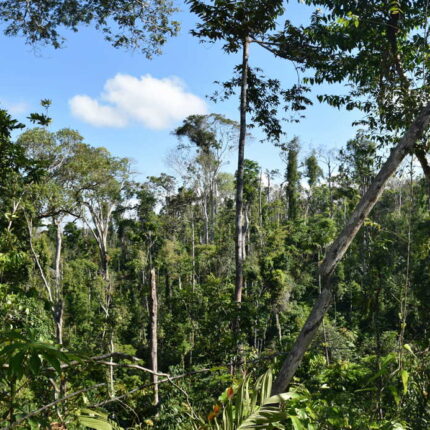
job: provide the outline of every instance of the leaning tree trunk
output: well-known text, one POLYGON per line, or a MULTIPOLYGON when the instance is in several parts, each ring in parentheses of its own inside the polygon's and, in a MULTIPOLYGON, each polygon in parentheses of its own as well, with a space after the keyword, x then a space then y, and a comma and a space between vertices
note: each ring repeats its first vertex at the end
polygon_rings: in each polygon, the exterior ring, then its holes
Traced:
POLYGON ((291 350, 283 363, 277 378, 273 384, 272 393, 278 394, 286 390, 311 342, 315 336, 324 316, 328 309, 332 298, 332 288, 331 277, 337 265, 342 258, 361 227, 365 219, 381 196, 387 182, 396 170, 407 154, 413 151, 415 143, 423 134, 430 122, 430 104, 428 104, 418 115, 400 140, 398 144, 391 152, 389 157, 354 210, 341 233, 328 249, 325 257, 319 268, 323 288, 308 318, 291 350))
POLYGON ((244 281, 244 277, 243 273, 245 256, 244 257, 245 241, 244 210, 243 206, 244 154, 246 138, 246 114, 247 110, 248 74, 249 38, 246 38, 243 42, 242 77, 240 103, 240 128, 238 154, 238 164, 236 182, 236 232, 235 255, 236 270, 235 293, 235 302, 241 303, 244 281))

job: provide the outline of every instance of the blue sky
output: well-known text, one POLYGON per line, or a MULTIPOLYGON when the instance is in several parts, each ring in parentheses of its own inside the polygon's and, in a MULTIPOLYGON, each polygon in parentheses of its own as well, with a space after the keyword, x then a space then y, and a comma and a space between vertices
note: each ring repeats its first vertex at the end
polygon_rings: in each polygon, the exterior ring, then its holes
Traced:
MULTIPOLYGON (((37 111, 40 98, 50 98, 53 103, 50 113, 54 120, 52 130, 68 127, 76 129, 84 136, 87 143, 97 146, 104 146, 115 155, 132 158, 135 162, 134 168, 142 178, 169 170, 165 163, 166 153, 176 145, 176 140, 171 134, 171 130, 180 123, 179 104, 171 120, 157 125, 158 129, 153 129, 147 121, 143 123, 129 118, 123 121, 122 127, 95 126, 72 114, 70 100, 79 95, 87 97, 79 100, 109 106, 113 98, 122 96, 113 90, 108 95, 111 101, 99 100, 108 79, 118 91, 118 74, 127 75, 128 81, 141 86, 141 91, 147 91, 154 82, 174 86, 177 79, 181 81, 179 92, 185 93, 184 100, 192 105, 190 109, 197 108, 203 99, 218 87, 212 82, 230 79, 233 67, 240 61, 239 55, 228 55, 222 52, 220 44, 202 44, 188 33, 196 21, 189 13, 184 12, 177 16, 183 26, 179 36, 171 39, 165 47, 162 55, 149 60, 140 54, 113 49, 95 29, 84 28, 77 33, 63 32, 67 39, 64 49, 39 48, 35 49, 25 44, 22 39, 1 37, 1 49, 5 60, 0 71, 0 101, 2 106, 10 109, 18 119, 23 120, 30 111, 37 111), (146 80, 140 80, 142 76, 147 76, 146 80)), ((306 118, 298 124, 285 124, 286 139, 297 135, 301 138, 304 154, 311 148, 327 148, 339 147, 356 134, 350 123, 357 118, 357 113, 340 111, 317 103, 306 112, 306 118)), ((286 87, 297 81, 296 73, 286 61, 277 59, 257 46, 251 46, 251 64, 262 67, 267 75, 279 78, 286 87)), ((258 161, 264 169, 283 168, 277 152, 271 143, 259 144, 261 136, 258 130, 252 130, 256 137, 246 148, 246 157, 258 161)), ((216 105, 205 99, 207 112, 221 113, 238 121, 238 99, 233 97, 230 101, 216 105)), ((305 21, 309 11, 303 4, 287 4, 287 17, 295 23, 305 21)), ((122 106, 131 111, 133 107, 128 108, 129 98, 121 98, 122 106)), ((235 156, 225 170, 234 171, 235 156)), ((111 115, 115 118, 115 112, 106 112, 111 115)), ((159 115, 152 115, 156 121, 159 115)))

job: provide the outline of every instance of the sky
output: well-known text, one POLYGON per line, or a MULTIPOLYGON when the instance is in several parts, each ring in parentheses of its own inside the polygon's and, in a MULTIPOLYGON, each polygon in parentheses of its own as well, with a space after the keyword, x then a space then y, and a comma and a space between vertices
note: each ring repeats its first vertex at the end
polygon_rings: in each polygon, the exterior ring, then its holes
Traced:
MULTIPOLYGON (((0 36, 3 66, 0 70, 0 107, 7 108, 14 117, 24 122, 30 112, 41 111, 39 100, 48 98, 53 102, 48 114, 53 118, 52 131, 66 127, 78 130, 88 144, 106 147, 114 156, 127 157, 133 160, 133 169, 140 179, 163 172, 172 173, 166 162, 167 154, 178 144, 171 132, 189 114, 219 113, 234 120, 239 120, 239 98, 233 96, 229 101, 215 104, 207 98, 219 87, 213 82, 231 79, 233 67, 240 62, 240 55, 223 53, 221 44, 202 43, 188 33, 197 20, 184 8, 177 16, 182 26, 179 36, 169 39, 161 55, 149 60, 139 53, 115 49, 93 28, 85 27, 76 33, 63 31, 66 41, 64 48, 57 50, 47 47, 33 47, 26 45, 23 38, 0 36)), ((359 113, 340 111, 315 101, 314 105, 305 112, 306 118, 297 124, 284 123, 285 141, 297 135, 301 142, 303 156, 312 150, 338 148, 355 136, 355 130, 350 124, 359 117, 359 113)), ((284 86, 288 87, 297 82, 297 75, 291 65, 256 46, 250 46, 250 66, 260 66, 268 76, 278 78, 284 86)), ((265 169, 284 169, 277 150, 271 143, 259 143, 263 136, 259 130, 252 129, 253 138, 248 142, 245 157, 256 161, 265 169)), ((304 23, 309 15, 309 9, 301 3, 288 3, 285 14, 294 23, 304 23)), ((231 172, 235 170, 235 153, 231 155, 224 169, 231 172)))

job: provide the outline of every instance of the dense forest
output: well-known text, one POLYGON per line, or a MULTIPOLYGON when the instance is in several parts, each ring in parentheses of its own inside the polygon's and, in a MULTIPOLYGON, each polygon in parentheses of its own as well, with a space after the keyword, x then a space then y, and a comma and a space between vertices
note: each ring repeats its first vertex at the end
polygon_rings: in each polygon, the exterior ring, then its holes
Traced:
MULTIPOLYGON (((219 42, 225 54, 241 58, 229 81, 219 84, 214 99, 236 99, 240 115, 233 119, 219 113, 189 115, 171 131, 175 144, 168 156, 169 172, 143 178, 134 171, 133 163, 87 141, 76 129, 56 129, 50 100, 43 98, 39 112, 32 113, 24 125, 5 109, 0 112, 0 427, 6 429, 253 429, 430 429, 430 342, 430 166, 428 161, 429 85, 428 0, 352 1, 332 0, 304 1, 311 12, 309 25, 291 23, 284 1, 187 1, 183 6, 198 19, 193 34, 197 41, 219 42), (288 133, 288 124, 305 116, 307 107, 318 102, 361 113, 357 135, 335 150, 320 143, 316 151, 288 133), (298 75, 281 82, 252 63, 251 44, 295 66, 298 75), (276 145, 283 168, 278 170, 246 157, 246 145, 260 135, 264 145, 276 145), (228 158, 238 160, 234 174, 226 169, 228 158)), ((28 43, 62 46, 62 27, 78 31, 81 25, 95 25, 116 48, 135 48, 150 59, 178 30, 180 23, 174 22, 175 6, 166 1, 76 1, 24 2, 0 0, 0 17, 6 36, 23 36, 28 43)))

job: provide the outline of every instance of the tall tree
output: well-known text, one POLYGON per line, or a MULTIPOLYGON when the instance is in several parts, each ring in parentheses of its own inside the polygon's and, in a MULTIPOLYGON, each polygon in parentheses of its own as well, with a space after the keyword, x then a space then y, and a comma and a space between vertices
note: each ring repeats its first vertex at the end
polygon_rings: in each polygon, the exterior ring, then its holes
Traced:
POLYGON ((30 244, 32 252, 51 304, 55 328, 55 340, 59 345, 63 345, 64 304, 63 287, 62 283, 63 273, 62 267, 63 231, 65 217, 75 209, 75 203, 70 185, 67 176, 67 166, 70 161, 72 146, 82 142, 83 138, 76 132, 65 128, 55 133, 50 132, 45 128, 36 128, 25 132, 19 136, 17 142, 24 150, 27 157, 34 165, 43 164, 47 172, 44 181, 27 189, 27 200, 31 198, 31 203, 27 203, 27 208, 31 207, 33 214, 27 214, 30 244), (43 268, 33 244, 34 239, 33 224, 37 227, 46 220, 51 220, 51 225, 55 235, 55 248, 53 261, 50 266, 53 270, 53 276, 43 268))
POLYGON ((226 157, 237 141, 238 124, 218 114, 211 114, 209 115, 193 115, 186 118, 181 126, 174 130, 174 133, 181 141, 177 148, 181 152, 191 152, 190 158, 184 160, 186 165, 180 166, 186 168, 187 172, 191 175, 192 179, 198 183, 197 189, 201 195, 202 206, 205 223, 205 243, 212 243, 214 239, 215 220, 217 205, 217 179, 226 157), (190 148, 189 144, 182 142, 185 136, 195 148, 190 148))
MULTIPOLYGON (((105 326, 102 337, 112 355, 115 351, 115 322, 112 315, 115 285, 110 273, 110 262, 108 238, 114 211, 124 199, 124 192, 128 185, 129 173, 129 159, 112 157, 105 148, 95 148, 83 143, 79 143, 73 146, 73 153, 68 166, 69 179, 75 191, 75 198, 80 208, 78 215, 89 229, 96 241, 99 253, 99 263, 100 273, 104 283, 103 298, 100 304, 105 316, 105 326)), ((112 364, 109 368, 109 390, 111 397, 115 395, 114 382, 114 368, 112 364)))
POLYGON ((243 184, 245 149, 247 130, 247 112, 251 113, 253 122, 262 127, 268 137, 277 140, 282 133, 280 123, 276 116, 277 108, 283 99, 286 105, 291 104, 292 110, 302 110, 309 100, 303 97, 304 87, 297 85, 286 91, 280 89, 280 81, 273 79, 266 79, 259 73, 259 69, 251 69, 249 62, 249 46, 254 43, 270 50, 270 44, 265 43, 271 31, 275 29, 278 17, 282 15, 284 2, 280 0, 269 2, 259 0, 243 1, 221 0, 214 0, 207 2, 192 0, 187 0, 192 12, 196 13, 202 22, 197 24, 197 29, 191 32, 195 36, 211 41, 223 41, 223 51, 230 53, 242 53, 242 63, 236 67, 233 79, 223 84, 224 94, 220 98, 230 97, 234 93, 236 88, 240 88, 240 129, 238 149, 238 161, 236 175, 236 215, 235 254, 236 274, 234 298, 237 303, 241 303, 244 283, 244 263, 245 257, 243 253, 245 243, 243 193, 243 184))
POLYGON ((150 273, 150 310, 151 352, 151 363, 152 371, 154 372, 153 376, 154 392, 154 405, 157 406, 159 402, 159 398, 158 375, 156 374, 158 371, 158 300, 157 285, 156 272, 154 268, 151 268, 150 273))

